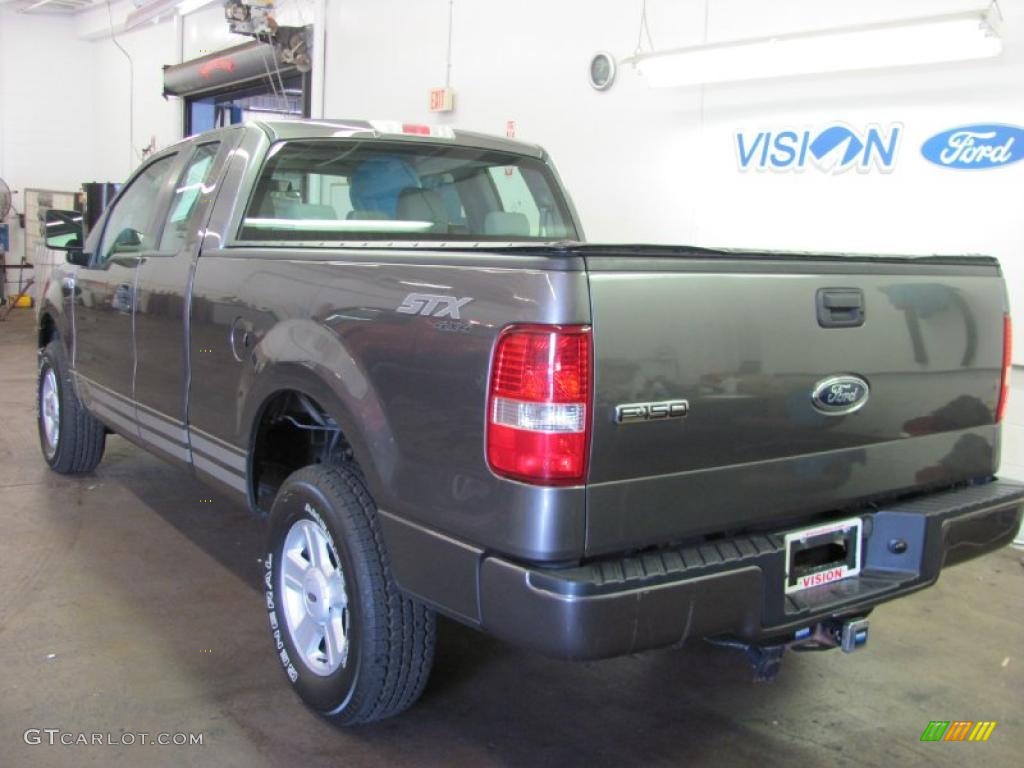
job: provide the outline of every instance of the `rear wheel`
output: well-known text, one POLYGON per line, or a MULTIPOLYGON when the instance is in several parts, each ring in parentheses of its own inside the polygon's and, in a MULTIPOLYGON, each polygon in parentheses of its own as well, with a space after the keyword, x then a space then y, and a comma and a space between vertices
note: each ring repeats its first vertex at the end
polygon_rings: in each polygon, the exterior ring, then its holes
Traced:
POLYGON ((102 458, 105 446, 105 430, 102 424, 86 411, 78 398, 59 340, 52 340, 40 354, 37 390, 38 429, 43 456, 51 468, 60 474, 79 474, 93 471, 102 458))
POLYGON ((344 725, 376 721, 401 712, 418 699, 428 679, 434 653, 435 621, 433 612, 400 592, 394 581, 377 522, 375 506, 359 475, 350 468, 315 465, 294 472, 282 485, 271 511, 264 579, 266 599, 275 650, 289 680, 305 703, 320 713, 344 725))

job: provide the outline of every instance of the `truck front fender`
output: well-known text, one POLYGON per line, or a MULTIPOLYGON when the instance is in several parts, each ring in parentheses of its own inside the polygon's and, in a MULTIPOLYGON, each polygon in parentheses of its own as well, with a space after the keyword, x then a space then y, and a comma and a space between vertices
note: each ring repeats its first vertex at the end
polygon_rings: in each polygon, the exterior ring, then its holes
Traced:
POLYGON ((60 339, 68 360, 73 360, 73 324, 68 312, 73 298, 69 293, 75 290, 74 279, 65 275, 64 270, 57 267, 49 270, 45 283, 40 287, 37 314, 37 344, 40 349, 44 347, 55 337, 60 339))

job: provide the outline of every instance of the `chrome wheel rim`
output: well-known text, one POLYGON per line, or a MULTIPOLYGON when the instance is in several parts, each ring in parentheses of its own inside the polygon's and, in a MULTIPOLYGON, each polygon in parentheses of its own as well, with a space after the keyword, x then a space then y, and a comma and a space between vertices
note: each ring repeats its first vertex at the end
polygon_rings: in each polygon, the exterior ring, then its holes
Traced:
POLYGON ((45 370, 40 395, 40 408, 47 456, 52 457, 56 451, 59 439, 60 421, 60 406, 55 371, 49 367, 45 370))
POLYGON ((285 623, 294 646, 305 666, 317 675, 328 676, 347 663, 348 648, 349 614, 345 580, 340 560, 332 541, 317 523, 308 519, 300 519, 292 525, 285 538, 280 576, 280 593, 283 597, 285 623))

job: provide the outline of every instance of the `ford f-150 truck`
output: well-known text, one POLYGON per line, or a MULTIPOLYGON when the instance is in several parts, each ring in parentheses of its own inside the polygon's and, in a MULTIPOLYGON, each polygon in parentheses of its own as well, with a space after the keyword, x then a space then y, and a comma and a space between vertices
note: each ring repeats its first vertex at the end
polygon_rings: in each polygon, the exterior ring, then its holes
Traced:
POLYGON ((115 433, 211 482, 268 520, 263 582, 274 656, 301 697, 315 710, 344 724, 377 720, 407 708, 422 692, 432 663, 437 612, 542 653, 573 659, 603 658, 704 638, 745 648, 761 677, 772 677, 783 649, 863 646, 873 606, 934 584, 942 568, 1010 542, 1021 522, 1024 487, 995 478, 1010 359, 1010 320, 999 264, 986 257, 910 257, 732 251, 683 247, 585 244, 579 220, 544 150, 532 145, 440 127, 359 121, 257 122, 194 136, 155 154, 137 170, 86 238, 73 212, 50 212, 47 243, 68 253, 43 290, 39 319, 39 430, 44 458, 57 473, 89 473, 101 459, 107 434, 115 433))

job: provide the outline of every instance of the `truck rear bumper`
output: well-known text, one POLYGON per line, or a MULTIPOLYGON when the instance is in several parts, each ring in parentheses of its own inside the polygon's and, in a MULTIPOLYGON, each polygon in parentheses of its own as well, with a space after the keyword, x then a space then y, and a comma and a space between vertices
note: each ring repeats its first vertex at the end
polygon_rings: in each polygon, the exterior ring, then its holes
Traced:
POLYGON ((697 546, 659 550, 621 559, 607 559, 568 569, 532 567, 485 555, 478 562, 478 626, 492 635, 552 656, 575 659, 597 659, 679 644, 696 637, 729 636, 749 642, 770 642, 791 637, 794 632, 824 619, 862 615, 878 604, 933 584, 942 568, 995 550, 1010 542, 1020 526, 1024 504, 1024 485, 1003 481, 994 482, 923 496, 857 515, 863 522, 862 569, 859 575, 789 595, 784 592, 785 560, 784 532, 717 540, 697 546))

